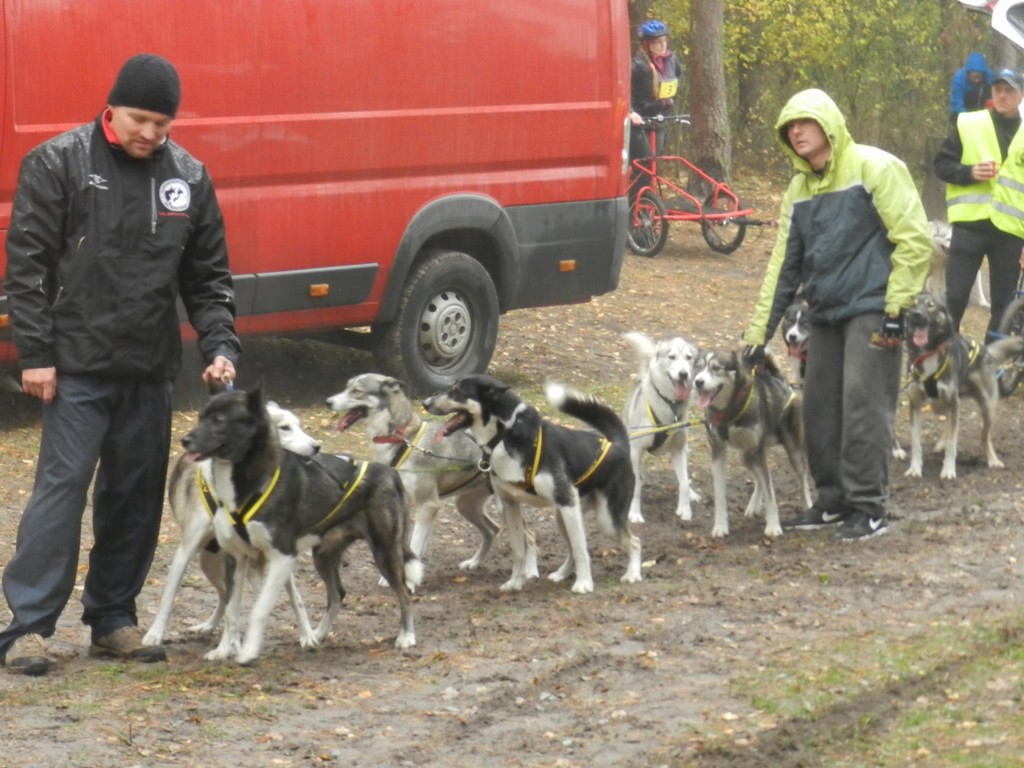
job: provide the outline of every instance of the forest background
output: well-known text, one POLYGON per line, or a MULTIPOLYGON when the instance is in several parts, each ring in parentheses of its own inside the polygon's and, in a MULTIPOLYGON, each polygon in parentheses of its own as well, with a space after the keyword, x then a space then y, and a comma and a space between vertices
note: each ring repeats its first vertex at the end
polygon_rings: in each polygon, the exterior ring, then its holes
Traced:
POLYGON ((811 87, 822 88, 837 102, 856 141, 884 148, 906 161, 919 185, 930 216, 942 216, 942 191, 931 172, 931 160, 950 127, 948 112, 950 80, 971 51, 981 51, 994 71, 1005 66, 1021 69, 1021 52, 991 28, 988 14, 974 12, 954 0, 629 0, 629 14, 633 32, 647 18, 663 19, 670 31, 670 47, 683 61, 686 80, 676 101, 677 112, 693 115, 693 125, 671 134, 668 147, 727 179, 744 171, 779 182, 788 177, 791 169, 774 141, 773 125, 784 103, 797 91, 811 87))

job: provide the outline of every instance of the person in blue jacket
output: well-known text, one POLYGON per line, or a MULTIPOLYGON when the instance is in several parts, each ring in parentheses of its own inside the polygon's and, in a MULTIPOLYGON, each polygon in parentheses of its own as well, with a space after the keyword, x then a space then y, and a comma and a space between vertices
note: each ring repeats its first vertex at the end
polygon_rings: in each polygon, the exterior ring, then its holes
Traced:
POLYGON ((954 74, 951 83, 949 110, 951 122, 955 122, 960 113, 985 109, 991 98, 991 87, 994 75, 986 62, 984 55, 979 52, 971 52, 967 57, 965 65, 954 74))

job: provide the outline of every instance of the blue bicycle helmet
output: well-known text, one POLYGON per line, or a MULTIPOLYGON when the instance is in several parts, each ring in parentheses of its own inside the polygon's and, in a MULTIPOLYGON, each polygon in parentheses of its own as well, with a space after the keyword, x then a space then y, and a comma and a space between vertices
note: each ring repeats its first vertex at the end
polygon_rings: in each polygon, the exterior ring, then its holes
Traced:
POLYGON ((638 32, 641 39, 657 38, 668 34, 667 26, 660 20, 653 19, 646 22, 640 26, 638 32))

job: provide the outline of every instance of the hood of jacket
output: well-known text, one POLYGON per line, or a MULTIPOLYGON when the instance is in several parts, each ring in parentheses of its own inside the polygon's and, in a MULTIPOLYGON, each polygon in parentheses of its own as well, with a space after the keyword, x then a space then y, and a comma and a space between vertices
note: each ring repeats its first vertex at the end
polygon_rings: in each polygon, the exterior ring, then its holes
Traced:
POLYGON ((975 51, 970 53, 966 60, 964 68, 965 72, 981 72, 985 73, 987 77, 992 75, 992 72, 987 64, 983 54, 975 51))
MULTIPOLYGON (((832 161, 840 156, 853 140, 847 129, 845 118, 833 100, 821 89, 808 89, 795 94, 782 109, 775 126, 778 139, 783 149, 791 159, 797 171, 806 174, 814 174, 809 162, 796 154, 789 142, 786 133, 786 125, 796 119, 812 119, 821 126, 832 149, 832 161)), ((834 164, 830 160, 829 167, 834 164)))

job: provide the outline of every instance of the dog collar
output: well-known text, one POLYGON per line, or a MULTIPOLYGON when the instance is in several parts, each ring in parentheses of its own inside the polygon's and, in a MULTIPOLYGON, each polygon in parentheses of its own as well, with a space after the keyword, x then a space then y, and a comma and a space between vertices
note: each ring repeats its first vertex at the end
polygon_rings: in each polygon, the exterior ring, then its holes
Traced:
MULTIPOLYGON (((404 449, 396 453, 393 457, 390 463, 391 467, 397 469, 403 464, 416 447, 419 440, 425 431, 427 426, 426 421, 421 423, 416 433, 411 440, 400 438, 401 442, 405 445, 404 449)), ((390 441, 386 439, 380 442, 390 441)))

